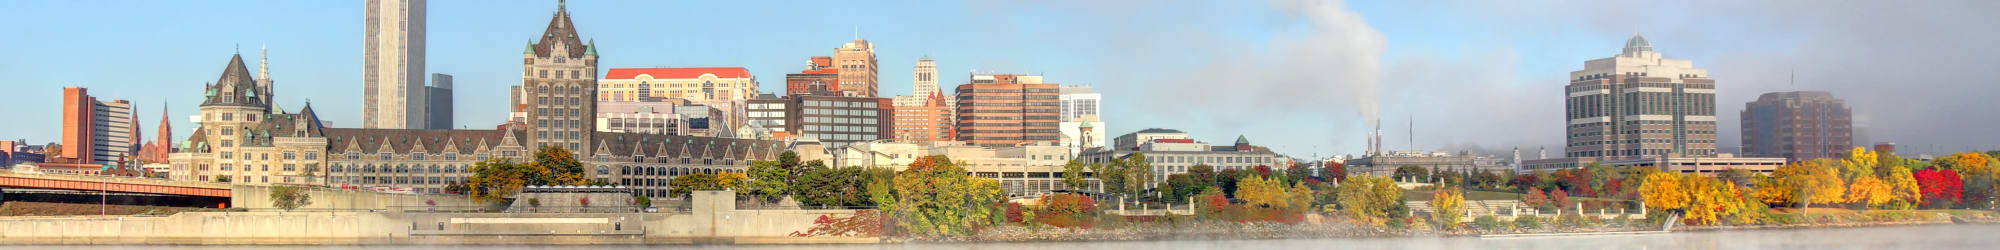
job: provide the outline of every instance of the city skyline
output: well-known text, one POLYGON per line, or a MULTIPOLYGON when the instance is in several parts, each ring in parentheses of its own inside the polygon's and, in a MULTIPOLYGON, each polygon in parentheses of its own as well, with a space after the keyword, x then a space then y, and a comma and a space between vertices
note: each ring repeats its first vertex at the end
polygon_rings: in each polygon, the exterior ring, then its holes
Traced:
MULTIPOLYGON (((1975 88, 1997 77, 1975 65, 1990 65, 2000 53, 1972 46, 2000 41, 1994 35, 1918 32, 1988 26, 2000 19, 1953 12, 1979 8, 1926 8, 1938 17, 1842 27, 1749 15, 1775 6, 1731 6, 1717 12, 1726 22, 1680 22, 1667 13, 1691 11, 1702 4, 1662 6, 1659 12, 1608 23, 1584 24, 1606 16, 1526 18, 1525 32, 1476 31, 1483 25, 1469 20, 1531 16, 1517 13, 1464 17, 1455 21, 1423 21, 1425 13, 1401 13, 1397 8, 1472 8, 1465 6, 1401 6, 1397 3, 1173 3, 1174 7, 1209 6, 1217 11, 1168 24, 1193 24, 1184 32, 1084 15, 1111 5, 1059 6, 1049 3, 936 3, 846 6, 706 6, 718 3, 590 2, 569 4, 580 32, 603 42, 605 68, 741 66, 768 80, 797 70, 798 63, 858 37, 870 41, 880 60, 880 97, 910 92, 912 62, 925 55, 939 60, 940 90, 963 84, 967 72, 1044 75, 1054 82, 1088 85, 1116 97, 1103 104, 1110 135, 1154 127, 1175 128, 1214 138, 1196 138, 1218 144, 1241 134, 1293 157, 1360 152, 1372 119, 1415 119, 1416 147, 1402 143, 1410 131, 1391 125, 1385 147, 1431 149, 1476 145, 1493 151, 1561 145, 1560 102, 1562 75, 1581 66, 1578 62, 1616 53, 1632 32, 1644 33, 1666 57, 1691 60, 1729 83, 1718 85, 1717 113, 1733 113, 1764 92, 1823 89, 1848 98, 1858 121, 1868 116, 1874 140, 1899 142, 1907 153, 1991 148, 1996 135, 1971 133, 1994 118, 1977 117, 2000 103, 1994 91, 1950 91, 1961 86, 1975 88), (773 16, 807 19, 849 8, 883 7, 888 16, 801 26, 778 21, 733 21, 691 16, 687 25, 648 25, 656 20, 609 14, 628 8, 782 10, 773 16), (993 21, 1008 16, 972 10, 989 8, 1036 12, 1049 20, 993 21), (1207 44, 1215 47, 1179 55, 1145 53, 1187 44, 1207 44), (1928 36, 1917 41, 1851 38, 1862 34, 1928 36), (1499 43, 1463 44, 1467 38, 1498 38, 1499 43), (1798 86, 1787 80, 1790 68, 1802 72, 1798 86), (942 20, 929 25, 896 21, 918 18, 942 20), (1926 104, 1903 98, 1958 101, 1926 104), (1065 21, 1089 21, 1076 27, 1058 27, 1065 21), (1756 23, 1745 28, 1727 22, 1756 23), (1463 77, 1437 77, 1450 71, 1463 77)), ((89 4, 59 2, 13 2, 6 9, 47 13, 5 13, 29 18, 27 36, 153 36, 157 41, 120 39, 59 43, 55 40, 9 39, 0 46, 50 48, 0 61, 0 73, 25 88, 0 95, 27 104, 57 104, 61 87, 81 85, 106 98, 132 100, 142 123, 156 120, 152 105, 167 101, 170 114, 192 115, 201 93, 189 89, 211 79, 221 54, 242 46, 272 46, 272 78, 286 82, 275 90, 280 108, 295 109, 308 100, 336 127, 361 128, 360 63, 361 4, 344 2, 272 3, 138 3, 96 11, 80 11, 89 4), (208 16, 236 12, 271 22, 224 27, 208 16), (63 12, 82 18, 35 18, 63 12)), ((453 72, 460 101, 456 127, 484 128, 506 121, 506 87, 519 84, 518 66, 503 58, 541 31, 519 28, 545 25, 554 1, 503 2, 477 5, 464 1, 429 2, 429 72, 453 72)), ((59 123, 0 123, 0 138, 48 142, 57 138, 59 123)), ((1721 115, 1719 149, 1733 153, 1738 140, 1737 118, 1721 115)), ((1138 9, 1111 15, 1153 21, 1185 10, 1138 9)), ((53 107, 9 112, 31 121, 60 119, 53 107)), ((1788 17, 1848 23, 1841 14, 1797 14, 1788 17)), ((1549 12, 1582 8, 1637 9, 1629 6, 1562 6, 1549 12)), ((175 128, 193 128, 184 117, 169 117, 175 128)), ((765 83, 762 92, 783 93, 783 87, 765 83)), ((1863 11, 1871 8, 1842 8, 1829 11, 1863 11)))

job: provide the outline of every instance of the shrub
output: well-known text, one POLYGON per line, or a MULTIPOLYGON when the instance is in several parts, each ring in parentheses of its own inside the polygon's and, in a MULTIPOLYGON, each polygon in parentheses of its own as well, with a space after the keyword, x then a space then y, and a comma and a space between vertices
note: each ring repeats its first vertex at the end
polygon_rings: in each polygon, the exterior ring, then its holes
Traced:
POLYGON ((1593 223, 1587 218, 1576 213, 1567 213, 1560 217, 1558 220, 1562 227, 1567 228, 1585 228, 1593 226, 1593 223))
POLYGON ((1514 219, 1513 223, 1516 228, 1525 229, 1538 229, 1542 228, 1543 224, 1540 218, 1534 215, 1523 215, 1514 219))
POLYGON ((1042 207, 1036 214, 1041 223, 1064 228, 1074 227, 1089 228, 1095 226, 1097 218, 1097 208, 1093 199, 1087 196, 1072 194, 1056 194, 1042 197, 1039 201, 1042 207))
POLYGON ((1503 225, 1498 221, 1497 217, 1490 215, 1478 216, 1480 217, 1475 218, 1474 223, 1479 229, 1490 231, 1499 230, 1503 228, 1503 225))

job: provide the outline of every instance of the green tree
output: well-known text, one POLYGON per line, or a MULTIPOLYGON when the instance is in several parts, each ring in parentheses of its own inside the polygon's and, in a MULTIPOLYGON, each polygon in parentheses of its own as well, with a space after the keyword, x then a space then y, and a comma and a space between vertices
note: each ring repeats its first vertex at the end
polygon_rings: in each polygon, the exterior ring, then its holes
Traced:
POLYGON ((584 185, 590 182, 585 178, 581 163, 576 160, 571 152, 561 147, 547 146, 540 149, 535 155, 535 160, 526 164, 518 164, 504 158, 495 158, 475 163, 473 170, 474 174, 467 182, 473 197, 480 200, 495 201, 501 200, 518 192, 523 186, 556 185, 584 185))
POLYGON ((1124 193, 1133 197, 1140 198, 1146 197, 1147 186, 1155 177, 1152 167, 1143 153, 1134 153, 1121 162, 1125 165, 1121 167, 1124 178, 1124 193))
POLYGON ((1107 163, 1093 163, 1088 165, 1094 175, 1099 181, 1101 185, 1099 191, 1106 194, 1119 194, 1124 193, 1126 178, 1123 158, 1113 158, 1107 163))
POLYGON ((789 193, 794 177, 791 176, 791 170, 781 165, 781 161, 754 161, 747 170, 750 180, 747 185, 750 193, 754 194, 768 201, 775 201, 789 193))
POLYGON ((717 180, 717 176, 713 174, 703 173, 695 173, 673 177, 669 182, 670 194, 676 197, 684 197, 698 190, 718 190, 722 189, 717 180))
POLYGON ((274 186, 271 190, 270 197, 273 207, 289 211, 312 204, 310 195, 305 188, 294 186, 274 186))
POLYGON ((969 176, 966 171, 943 156, 928 156, 919 159, 902 172, 897 174, 893 181, 895 200, 891 206, 884 207, 901 228, 914 235, 967 235, 982 219, 991 218, 995 213, 995 204, 1002 200, 998 183, 994 180, 969 176))
POLYGON ((1394 181, 1400 181, 1413 180, 1417 182, 1428 182, 1430 177, 1430 171, 1425 170, 1423 167, 1406 165, 1398 167, 1393 174, 1394 181))
POLYGON ((1085 178, 1086 164, 1077 160, 1071 160, 1065 164, 1062 183, 1071 190, 1082 190, 1089 186, 1088 180, 1085 178))

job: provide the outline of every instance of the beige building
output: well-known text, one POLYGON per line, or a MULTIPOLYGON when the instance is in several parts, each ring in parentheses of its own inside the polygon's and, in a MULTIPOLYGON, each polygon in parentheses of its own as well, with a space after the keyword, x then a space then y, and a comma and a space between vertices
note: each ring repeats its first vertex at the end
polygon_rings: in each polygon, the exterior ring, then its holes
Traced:
POLYGON ((424 110, 427 106, 425 83, 426 0, 365 0, 364 83, 363 128, 424 128, 428 126, 424 110))
POLYGON ((856 97, 877 97, 878 72, 876 55, 872 44, 865 40, 857 39, 852 42, 844 44, 837 49, 833 58, 838 71, 840 90, 843 96, 856 97))
POLYGON ((913 87, 912 94, 907 96, 898 96, 894 97, 894 105, 897 107, 916 107, 925 106, 929 101, 928 99, 934 94, 946 97, 945 102, 949 104, 955 102, 952 98, 954 96, 941 93, 937 80, 937 70, 935 61, 928 57, 922 57, 916 63, 913 74, 913 87))
POLYGON ((631 102, 676 102, 680 100, 690 103, 710 107, 722 111, 719 117, 714 118, 720 131, 726 132, 745 125, 744 109, 746 101, 755 97, 759 87, 757 80, 745 67, 701 67, 697 68, 614 68, 607 71, 606 75, 598 84, 598 101, 606 103, 631 102))
POLYGON ((585 43, 571 21, 565 7, 560 6, 545 30, 544 35, 529 43, 523 53, 524 63, 522 79, 524 123, 529 127, 528 147, 559 146, 588 155, 586 142, 591 142, 596 120, 587 118, 596 114, 598 56, 592 44, 585 43))
MULTIPOLYGON (((801 153, 801 160, 825 160, 832 166, 891 168, 897 171, 903 171, 918 158, 936 155, 945 156, 964 168, 974 176, 998 180, 1008 195, 1016 197, 1030 197, 1048 194, 1060 190, 1099 190, 1101 184, 1093 177, 1088 177, 1091 186, 1073 189, 1062 183, 1065 164, 1072 159, 1064 147, 1046 142, 1007 147, 984 147, 968 145, 962 142, 903 143, 898 142, 875 141, 851 144, 847 146, 828 149, 826 154, 813 154, 801 153)), ((815 147, 794 147, 793 151, 811 151, 819 148, 817 144, 808 144, 815 147)))
POLYGON ((1621 53, 1611 57, 1586 61, 1584 69, 1572 72, 1566 89, 1567 131, 1566 157, 1587 157, 1605 159, 1626 159, 1641 156, 1716 156, 1715 80, 1709 78, 1705 69, 1695 68, 1690 60, 1665 58, 1642 37, 1635 35, 1629 40, 1621 53))

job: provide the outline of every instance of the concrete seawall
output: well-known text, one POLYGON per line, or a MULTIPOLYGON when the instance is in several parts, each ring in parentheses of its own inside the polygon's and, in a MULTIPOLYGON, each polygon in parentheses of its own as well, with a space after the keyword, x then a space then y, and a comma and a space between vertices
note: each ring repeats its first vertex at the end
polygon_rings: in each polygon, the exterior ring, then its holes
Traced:
POLYGON ((736 210, 732 192, 697 193, 692 212, 682 213, 432 213, 391 211, 375 212, 190 212, 161 217, 113 216, 0 217, 0 245, 45 244, 285 244, 308 245, 338 244, 743 244, 876 243, 877 238, 812 238, 790 237, 790 233, 809 229, 817 218, 824 215, 852 215, 854 210, 736 210))

